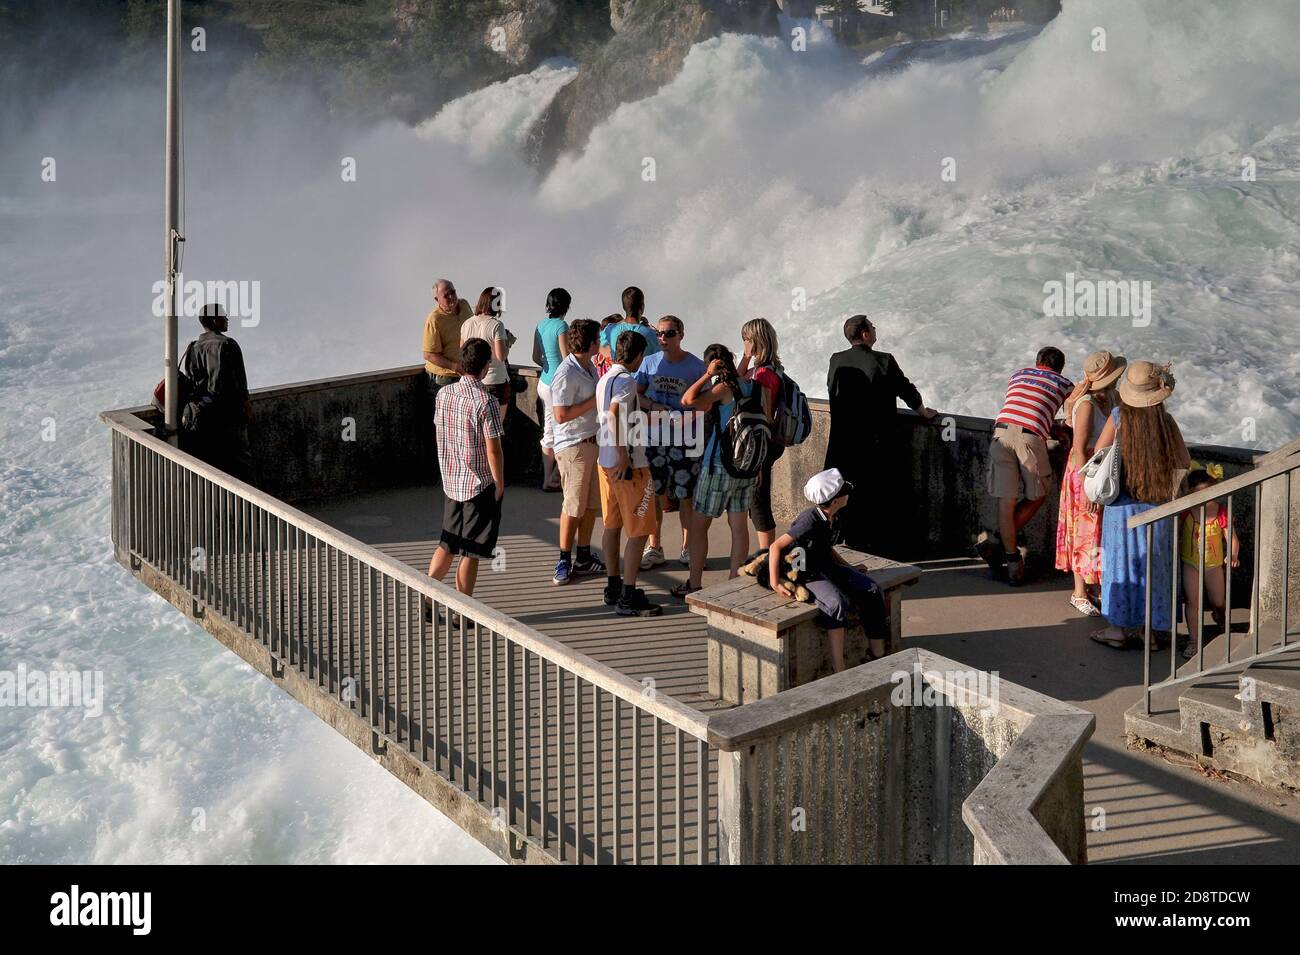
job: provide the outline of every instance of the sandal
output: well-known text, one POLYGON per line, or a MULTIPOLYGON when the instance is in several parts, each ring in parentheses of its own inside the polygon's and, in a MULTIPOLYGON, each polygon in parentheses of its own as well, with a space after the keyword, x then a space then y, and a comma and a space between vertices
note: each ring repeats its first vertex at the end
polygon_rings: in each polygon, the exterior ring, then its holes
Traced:
POLYGON ((1080 597, 1076 595, 1072 595, 1069 601, 1071 606, 1086 616, 1093 617, 1100 616, 1100 611, 1091 600, 1086 597, 1080 597))
POLYGON ((1110 635, 1110 628, 1104 628, 1095 631, 1090 634, 1090 639, 1097 643, 1110 647, 1114 649, 1122 650, 1127 648, 1130 642, 1129 638, 1125 635, 1121 635, 1118 639, 1110 635))
POLYGON ((694 593, 703 589, 702 587, 692 587, 688 581, 673 586, 670 590, 671 595, 684 600, 689 594, 694 593))

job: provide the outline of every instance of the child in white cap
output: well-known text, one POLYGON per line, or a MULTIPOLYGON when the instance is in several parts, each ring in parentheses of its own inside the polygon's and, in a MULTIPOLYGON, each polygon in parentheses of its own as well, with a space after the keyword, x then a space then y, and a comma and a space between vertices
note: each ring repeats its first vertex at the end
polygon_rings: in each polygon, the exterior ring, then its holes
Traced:
POLYGON ((815 474, 804 486, 805 497, 813 506, 802 512, 769 550, 769 572, 772 589, 793 598, 793 590, 781 574, 783 554, 792 547, 799 549, 791 556, 802 565, 805 583, 819 610, 818 625, 826 630, 830 641, 833 670, 838 673, 844 669, 844 640, 849 608, 855 606, 868 641, 870 659, 884 656, 887 621, 883 598, 877 584, 867 575, 849 565, 835 550, 832 543, 832 520, 848 501, 853 488, 838 469, 832 468, 815 474))

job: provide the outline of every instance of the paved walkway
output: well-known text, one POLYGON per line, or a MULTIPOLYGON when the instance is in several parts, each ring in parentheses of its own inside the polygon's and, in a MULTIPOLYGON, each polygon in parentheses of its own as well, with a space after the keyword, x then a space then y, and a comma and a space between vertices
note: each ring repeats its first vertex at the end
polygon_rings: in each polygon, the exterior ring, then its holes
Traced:
MULTIPOLYGON (((1141 653, 1109 650, 1087 639, 1097 621, 1081 617, 1068 603, 1069 585, 1062 576, 1017 590, 990 581, 981 564, 964 558, 924 563, 922 581, 905 592, 903 639, 1089 710, 1097 716, 1097 729, 1084 755, 1090 862, 1297 863, 1300 859, 1300 797, 1278 795, 1251 784, 1213 777, 1151 753, 1128 750, 1123 733, 1123 713, 1140 695, 1141 653)), ((512 486, 506 496, 503 572, 494 573, 484 564, 477 595, 491 605, 638 680, 654 680, 657 688, 704 710, 719 705, 708 696, 703 620, 665 592, 686 573, 676 561, 677 519, 667 518, 670 564, 645 574, 643 584, 651 598, 666 605, 662 618, 620 619, 599 600, 603 578, 555 588, 549 581, 557 553, 559 495, 512 486)), ((314 506, 312 514, 424 571, 437 539, 442 497, 436 488, 382 492, 314 506)), ((729 549, 726 525, 716 521, 710 536, 710 553, 723 556, 729 549)), ((726 556, 712 559, 705 585, 726 580, 726 556)))

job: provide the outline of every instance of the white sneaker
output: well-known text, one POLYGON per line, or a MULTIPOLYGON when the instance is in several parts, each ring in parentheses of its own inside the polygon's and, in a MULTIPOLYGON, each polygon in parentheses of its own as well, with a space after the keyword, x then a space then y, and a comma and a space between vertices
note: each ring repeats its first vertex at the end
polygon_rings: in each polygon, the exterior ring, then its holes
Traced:
POLYGON ((689 567, 690 562, 689 551, 687 547, 683 546, 679 555, 678 562, 685 567, 689 567))
POLYGON ((647 547, 643 553, 640 563, 640 570, 649 570, 655 567, 662 565, 666 562, 662 548, 656 547, 647 547))

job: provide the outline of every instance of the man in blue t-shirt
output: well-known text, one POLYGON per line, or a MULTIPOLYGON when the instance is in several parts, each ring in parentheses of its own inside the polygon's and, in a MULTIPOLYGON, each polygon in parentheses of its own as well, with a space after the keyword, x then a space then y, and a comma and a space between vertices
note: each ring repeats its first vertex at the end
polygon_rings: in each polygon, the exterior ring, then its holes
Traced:
POLYGON ((626 333, 637 333, 646 339, 647 347, 645 353, 646 359, 662 350, 654 329, 644 321, 645 302, 644 294, 638 287, 628 287, 622 294, 624 317, 623 322, 613 323, 601 330, 600 347, 602 355, 612 359, 619 337, 626 333))
POLYGON ((688 532, 693 511, 691 501, 702 460, 700 453, 689 454, 689 446, 698 441, 703 432, 702 416, 694 412, 682 412, 681 397, 691 385, 704 375, 706 368, 702 358, 683 350, 684 324, 677 316, 668 315, 658 320, 656 337, 662 350, 644 359, 636 377, 637 386, 643 396, 642 407, 651 414, 650 468, 657 498, 656 529, 650 538, 642 560, 642 568, 649 570, 666 562, 660 536, 664 512, 678 511, 682 530, 681 563, 689 567, 688 532))

